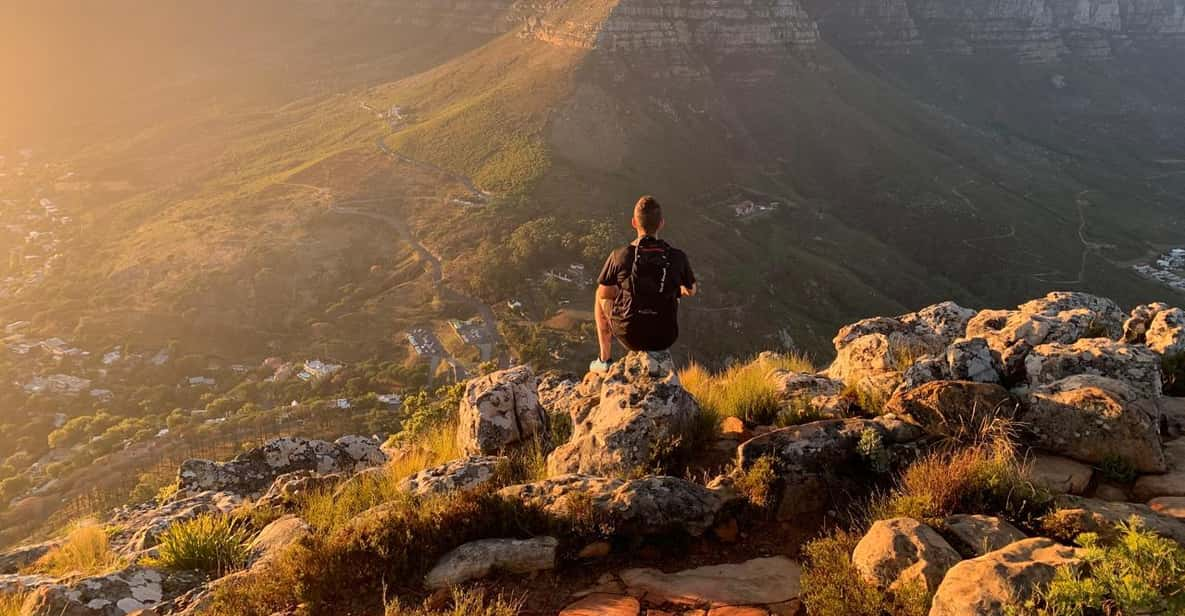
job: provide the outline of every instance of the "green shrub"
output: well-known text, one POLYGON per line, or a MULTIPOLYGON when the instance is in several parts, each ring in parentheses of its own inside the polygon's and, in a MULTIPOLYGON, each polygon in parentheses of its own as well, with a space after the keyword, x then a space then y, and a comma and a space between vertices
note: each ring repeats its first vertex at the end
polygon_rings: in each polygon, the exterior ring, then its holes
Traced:
POLYGON ((487 600, 485 589, 465 589, 453 588, 451 598, 451 608, 443 609, 434 609, 426 607, 414 608, 406 608, 397 600, 387 604, 384 616, 516 616, 521 613, 524 602, 521 598, 506 598, 501 595, 487 600))
POLYGON ((735 485, 739 493, 744 496, 749 503, 758 508, 764 509, 772 506, 774 497, 773 489, 777 479, 773 456, 762 456, 747 469, 741 470, 737 475, 735 485))
POLYGON ((1139 518, 1133 517, 1130 521, 1118 524, 1114 541, 1105 541, 1095 533, 1084 533, 1076 539, 1083 549, 1082 556, 1085 565, 1080 571, 1069 568, 1060 568, 1049 586, 1020 612, 1045 616, 1081 616, 1104 613, 1135 614, 1185 614, 1185 550, 1178 544, 1143 528, 1139 518))
POLYGON ((865 581, 850 559, 851 555, 860 539, 858 535, 842 530, 838 530, 804 544, 803 551, 805 557, 801 579, 802 591, 801 598, 808 614, 815 616, 882 616, 887 598, 883 593, 865 581))
POLYGON ((244 524, 228 516, 215 514, 204 514, 197 517, 171 524, 159 538, 157 557, 149 559, 149 565, 172 569, 199 570, 221 575, 244 567, 249 557, 252 535, 244 524))
POLYGON ((889 452, 885 447, 880 432, 870 427, 862 431, 857 447, 859 454, 873 472, 879 474, 888 473, 891 469, 891 462, 889 452))
POLYGON ((1126 458, 1122 456, 1114 454, 1107 454, 1100 463, 1098 469, 1103 478, 1111 482, 1125 484, 1133 482, 1138 477, 1139 472, 1135 465, 1126 458))

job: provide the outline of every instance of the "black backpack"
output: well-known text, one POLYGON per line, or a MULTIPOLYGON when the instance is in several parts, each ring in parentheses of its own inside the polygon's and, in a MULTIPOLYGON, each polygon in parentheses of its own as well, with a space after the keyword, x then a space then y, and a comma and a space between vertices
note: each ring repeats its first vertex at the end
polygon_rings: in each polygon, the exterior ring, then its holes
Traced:
POLYGON ((649 237, 643 237, 634 248, 634 256, 629 277, 622 286, 629 299, 625 304, 625 317, 666 317, 674 307, 679 293, 673 281, 669 281, 672 248, 664 241, 649 237))

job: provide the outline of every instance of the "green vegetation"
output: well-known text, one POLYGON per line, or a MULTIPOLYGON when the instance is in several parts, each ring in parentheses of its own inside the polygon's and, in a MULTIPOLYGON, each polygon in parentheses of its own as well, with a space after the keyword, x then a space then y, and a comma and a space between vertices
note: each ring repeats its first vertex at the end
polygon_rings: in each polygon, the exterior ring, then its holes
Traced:
POLYGON ((1094 533, 1084 533, 1076 539, 1082 549, 1083 568, 1060 568, 1052 582, 1036 599, 1014 611, 1018 614, 1031 614, 1037 616, 1085 616, 1104 613, 1137 614, 1172 614, 1185 613, 1185 549, 1175 542, 1144 528, 1137 517, 1118 525, 1113 539, 1105 539, 1094 533))
POLYGON ((841 530, 836 530, 826 535, 809 542, 802 548, 805 557, 802 578, 802 601, 808 612, 816 616, 881 616, 886 600, 883 594, 872 585, 865 582, 851 560, 851 555, 860 539, 860 535, 841 530))
POLYGON ((249 557, 252 534, 241 522, 229 516, 217 514, 204 514, 197 517, 172 524, 160 536, 158 542, 158 555, 149 561, 151 565, 170 569, 201 570, 221 576, 244 567, 249 557))
POLYGON ((488 600, 484 589, 465 589, 453 588, 451 596, 451 608, 443 609, 435 609, 426 607, 414 608, 406 608, 397 600, 387 605, 385 612, 385 616, 519 616, 524 603, 523 599, 508 599, 500 595, 488 600))
POLYGON ((1103 459, 1097 468, 1103 478, 1108 481, 1123 484, 1127 484, 1133 482, 1139 475, 1139 471, 1131 461, 1124 457, 1116 454, 1108 454, 1103 459))
POLYGON ((83 520, 75 524, 65 537, 62 543, 43 556, 28 568, 27 573, 37 573, 61 577, 85 577, 97 575, 114 570, 122 566, 123 561, 111 550, 107 529, 92 520, 83 520))
POLYGON ((762 509, 770 507, 774 501, 773 489, 777 478, 773 456, 762 456, 747 469, 743 470, 737 474, 735 486, 739 493, 743 495, 748 502, 755 507, 762 509))
POLYGON ((788 416, 781 414, 784 409, 776 387, 769 377, 771 370, 782 369, 797 372, 814 372, 813 367, 805 357, 797 354, 775 356, 763 355, 745 363, 737 363, 714 375, 701 365, 694 362, 680 372, 680 382, 696 399, 702 408, 712 411, 722 417, 737 417, 754 424, 767 425, 783 421, 788 425, 814 419, 803 415, 788 416))
POLYGON ((870 427, 862 431, 857 447, 858 452, 867 464, 870 470, 877 474, 888 473, 891 469, 890 455, 884 444, 880 432, 870 427))

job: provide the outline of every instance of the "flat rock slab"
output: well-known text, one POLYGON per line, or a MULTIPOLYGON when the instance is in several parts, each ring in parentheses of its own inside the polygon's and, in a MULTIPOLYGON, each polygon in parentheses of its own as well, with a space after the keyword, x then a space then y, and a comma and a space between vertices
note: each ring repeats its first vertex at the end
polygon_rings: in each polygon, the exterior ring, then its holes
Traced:
POLYGON ((664 573, 655 569, 631 569, 621 572, 620 576, 630 594, 650 602, 690 605, 707 604, 711 606, 750 606, 783 603, 797 598, 800 592, 801 566, 786 557, 778 556, 751 560, 743 563, 708 566, 672 573, 664 573))
POLYGON ((981 555, 1001 549, 1015 542, 1026 538, 1025 534, 1007 522, 999 518, 985 515, 972 515, 956 514, 946 518, 944 522, 947 529, 956 539, 977 555, 981 555))
POLYGON ((525 540, 507 539, 485 539, 463 544, 442 557, 425 577, 425 586, 430 589, 446 588, 484 577, 497 570, 512 573, 528 573, 554 568, 558 541, 552 537, 537 537, 525 540))
POLYGON ((1154 511, 1162 515, 1173 517, 1185 521, 1185 497, 1159 497, 1149 501, 1148 506, 1154 511))
POLYGON ((581 599, 561 610, 558 616, 637 616, 641 609, 640 601, 632 596, 599 593, 595 593, 581 599))

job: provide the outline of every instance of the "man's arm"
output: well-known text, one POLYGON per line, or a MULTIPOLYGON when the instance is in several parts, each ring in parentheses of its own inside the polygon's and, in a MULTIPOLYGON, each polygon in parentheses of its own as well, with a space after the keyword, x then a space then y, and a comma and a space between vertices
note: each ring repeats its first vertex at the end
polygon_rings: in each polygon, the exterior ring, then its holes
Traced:
POLYGON ((613 301, 617 296, 619 291, 618 287, 603 285, 598 285, 594 305, 594 314, 597 330, 599 349, 599 360, 608 362, 611 357, 612 345, 612 334, 609 315, 613 301))

